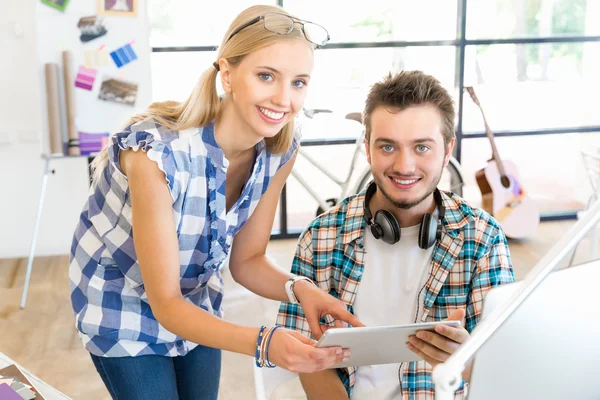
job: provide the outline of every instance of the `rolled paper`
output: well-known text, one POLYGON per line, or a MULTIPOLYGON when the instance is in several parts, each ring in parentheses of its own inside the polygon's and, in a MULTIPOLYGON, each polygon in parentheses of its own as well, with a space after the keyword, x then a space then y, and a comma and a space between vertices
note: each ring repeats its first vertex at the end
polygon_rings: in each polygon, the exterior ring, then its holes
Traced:
POLYGON ((63 61, 63 70, 66 106, 67 112, 67 123, 68 145, 67 150, 69 155, 80 155, 79 142, 79 134, 75 123, 76 111, 74 87, 73 58, 73 54, 69 51, 63 51, 62 55, 63 61))
POLYGON ((48 129, 50 149, 50 154, 64 154, 60 118, 59 76, 58 65, 54 63, 46 63, 45 67, 46 93, 47 99, 48 125, 48 129))

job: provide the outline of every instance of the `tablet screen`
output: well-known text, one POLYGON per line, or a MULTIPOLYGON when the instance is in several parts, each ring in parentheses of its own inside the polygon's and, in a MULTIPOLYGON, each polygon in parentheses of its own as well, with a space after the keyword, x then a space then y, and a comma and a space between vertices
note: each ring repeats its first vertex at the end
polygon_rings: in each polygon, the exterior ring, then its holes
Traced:
POLYGON ((459 327, 463 324, 459 321, 438 321, 438 322, 370 327, 342 328, 332 328, 325 332, 318 342, 316 347, 330 347, 337 346, 350 349, 351 354, 349 361, 338 364, 331 368, 337 368, 353 366, 385 364, 392 363, 398 363, 422 360, 418 355, 406 348, 409 336, 414 335, 421 330, 433 331, 436 325, 445 325, 459 327))

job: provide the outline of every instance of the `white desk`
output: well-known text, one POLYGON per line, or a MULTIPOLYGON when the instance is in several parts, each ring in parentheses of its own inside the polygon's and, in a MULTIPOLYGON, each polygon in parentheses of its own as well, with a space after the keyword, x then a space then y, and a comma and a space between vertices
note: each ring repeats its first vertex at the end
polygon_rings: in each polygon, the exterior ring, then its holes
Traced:
POLYGON ((69 397, 53 388, 43 381, 25 369, 20 365, 1 352, 0 353, 0 369, 8 366, 14 364, 18 366, 26 377, 45 398, 47 400, 72 400, 69 397))

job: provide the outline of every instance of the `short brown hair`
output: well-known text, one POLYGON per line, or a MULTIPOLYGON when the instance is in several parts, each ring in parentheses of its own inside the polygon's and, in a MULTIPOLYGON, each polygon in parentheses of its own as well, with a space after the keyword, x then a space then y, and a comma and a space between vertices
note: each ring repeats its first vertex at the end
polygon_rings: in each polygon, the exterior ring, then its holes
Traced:
POLYGON ((374 110, 380 106, 400 111, 412 106, 430 104, 436 107, 440 112, 442 117, 443 129, 442 133, 446 147, 455 135, 454 126, 454 120, 455 116, 454 103, 450 95, 437 79, 420 71, 402 71, 395 74, 391 73, 380 82, 373 85, 368 94, 363 115, 363 120, 366 130, 365 140, 369 141, 371 132, 371 116, 374 110))

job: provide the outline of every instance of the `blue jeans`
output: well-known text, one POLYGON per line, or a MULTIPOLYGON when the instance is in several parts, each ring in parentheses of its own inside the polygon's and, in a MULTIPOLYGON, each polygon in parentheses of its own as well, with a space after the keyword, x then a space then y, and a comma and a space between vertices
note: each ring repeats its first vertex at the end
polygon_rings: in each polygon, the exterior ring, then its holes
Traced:
POLYGON ((97 370, 114 400, 216 400, 219 386, 221 363, 221 350, 205 347, 200 345, 184 356, 172 357, 153 355, 148 355, 132 357, 100 357, 90 354, 97 370))

